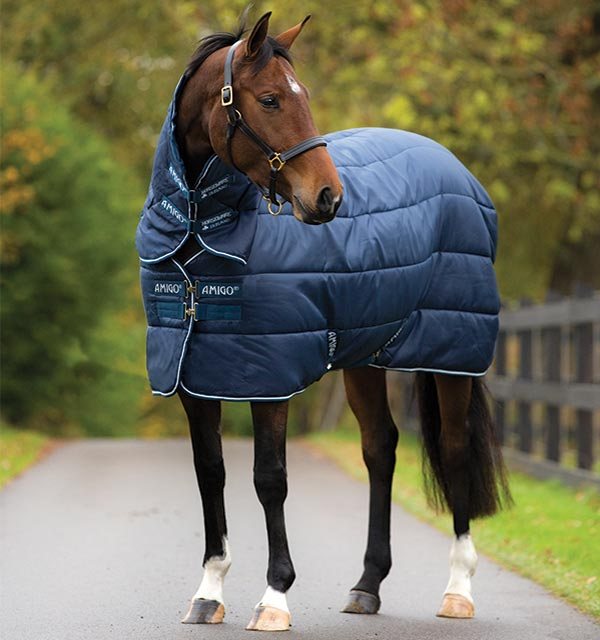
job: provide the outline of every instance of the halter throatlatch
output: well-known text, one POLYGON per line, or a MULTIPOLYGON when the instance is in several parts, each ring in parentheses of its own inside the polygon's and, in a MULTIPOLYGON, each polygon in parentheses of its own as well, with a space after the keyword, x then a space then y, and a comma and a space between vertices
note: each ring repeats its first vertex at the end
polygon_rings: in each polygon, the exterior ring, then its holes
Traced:
POLYGON ((224 85, 221 90, 221 104, 227 111, 228 124, 227 137, 227 149, 230 162, 237 169, 232 154, 232 140, 235 132, 238 128, 259 147, 266 156, 270 166, 270 179, 268 193, 263 193, 263 197, 268 203, 268 211, 273 215, 279 215, 284 204, 277 199, 277 176, 289 160, 307 151, 320 146, 326 146, 326 140, 321 136, 311 137, 282 152, 276 152, 247 124, 241 113, 235 106, 234 102, 232 65, 235 50, 243 42, 239 40, 229 50, 226 58, 224 70, 224 85))

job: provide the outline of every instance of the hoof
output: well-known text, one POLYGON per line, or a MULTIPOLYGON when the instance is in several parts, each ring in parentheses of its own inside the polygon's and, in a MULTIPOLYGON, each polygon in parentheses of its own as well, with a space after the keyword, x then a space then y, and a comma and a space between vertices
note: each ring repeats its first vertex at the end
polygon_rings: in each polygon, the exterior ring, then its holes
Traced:
POLYGON ((273 607, 260 605, 255 608, 253 617, 246 628, 247 630, 264 631, 287 631, 291 624, 291 617, 289 613, 280 609, 273 607))
POLYGON ((474 617, 474 605, 463 596, 455 594, 445 594, 442 605, 437 614, 438 617, 451 618, 468 619, 474 617))
POLYGON ((379 610, 381 602, 378 596, 363 591, 355 590, 351 590, 345 607, 340 611, 345 613, 366 614, 376 614, 379 610))
POLYGON ((225 612, 224 605, 216 600, 196 599, 191 601, 190 609, 182 621, 185 624, 218 624, 223 622, 225 612))

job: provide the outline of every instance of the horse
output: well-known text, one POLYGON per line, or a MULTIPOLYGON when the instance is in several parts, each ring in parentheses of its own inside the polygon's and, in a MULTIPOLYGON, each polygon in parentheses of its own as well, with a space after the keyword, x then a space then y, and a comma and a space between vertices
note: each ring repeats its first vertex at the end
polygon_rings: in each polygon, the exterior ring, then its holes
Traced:
POLYGON ((182 623, 215 624, 224 620, 223 583, 231 563, 223 495, 225 478, 220 428, 221 400, 249 400, 254 430, 254 485, 265 514, 269 549, 266 591, 254 609, 248 630, 287 631, 291 618, 285 595, 296 578, 286 535, 284 504, 287 495, 286 430, 289 398, 331 369, 342 369, 348 402, 360 426, 361 444, 370 484, 369 526, 363 573, 350 591, 342 612, 367 615, 379 612, 379 586, 391 569, 390 528, 391 488, 398 432, 390 412, 386 391, 386 368, 416 369, 416 391, 423 435, 426 487, 432 503, 453 513, 454 536, 450 554, 450 575, 437 616, 468 619, 475 614, 471 586, 478 558, 470 532, 470 520, 493 514, 510 500, 505 471, 481 377, 492 358, 497 328, 498 299, 491 265, 495 249, 495 213, 486 193, 454 156, 435 142, 414 134, 373 129, 342 132, 325 139, 318 134, 310 112, 307 89, 296 76, 289 50, 311 16, 275 37, 268 35, 270 12, 262 16, 248 33, 243 23, 236 33, 216 33, 203 39, 179 82, 158 145, 152 181, 138 231, 145 308, 148 319, 148 369, 155 394, 178 394, 189 422, 194 464, 203 507, 205 545, 202 580, 182 623), (370 303, 360 308, 360 319, 386 305, 412 305, 408 311, 400 306, 377 327, 342 326, 358 305, 352 303, 359 280, 371 285, 370 303), (477 308, 432 309, 450 281, 458 280, 477 308), (355 238, 359 228, 375 229, 391 210, 402 230, 355 238), (396 251, 403 252, 402 264, 377 270, 364 267, 396 251), (329 311, 328 326, 315 328, 312 314, 322 298, 329 311), (420 192, 437 171, 444 191, 426 197, 420 192), (285 331, 266 330, 255 318, 275 316, 285 331), (292 273, 268 274, 261 264, 273 269, 286 260, 294 262, 292 273), (414 245, 425 235, 433 248, 422 260, 414 245), (454 328, 441 349, 430 346, 449 323, 454 328), (372 189, 366 177, 375 172, 388 177, 384 186, 372 189), (362 169, 352 169, 353 148, 368 157, 362 169), (349 281, 351 301, 334 310, 349 281), (409 272, 420 279, 421 294, 405 281, 409 272), (452 226, 464 218, 468 231, 455 233, 452 226), (236 332, 243 321, 252 329, 245 338, 236 332), (349 246, 361 246, 360 259, 349 255, 349 246), (467 351, 466 364, 447 364, 449 357, 461 359, 467 351), (418 219, 430 230, 410 232, 418 219), (230 364, 223 375, 217 369, 216 360, 230 364), (455 274, 458 262, 467 270, 462 279, 455 274), (466 246, 477 236, 483 249, 466 246), (398 234, 411 240, 401 250, 398 234), (400 191, 412 202, 395 202, 400 191), (360 206, 374 215, 349 212, 360 206))

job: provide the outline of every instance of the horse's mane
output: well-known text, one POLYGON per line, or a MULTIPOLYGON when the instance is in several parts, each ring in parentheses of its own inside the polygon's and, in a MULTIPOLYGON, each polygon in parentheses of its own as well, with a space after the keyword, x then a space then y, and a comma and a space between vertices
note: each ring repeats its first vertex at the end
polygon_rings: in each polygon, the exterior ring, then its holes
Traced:
MULTIPOLYGON (((247 31, 245 15, 241 19, 238 29, 236 33, 220 32, 209 35, 201 39, 198 47, 192 56, 188 64, 184 73, 187 78, 193 75, 206 59, 215 52, 225 47, 229 47, 242 38, 247 31)), ((290 52, 275 39, 268 36, 257 56, 252 59, 252 67, 254 74, 258 73, 263 69, 273 56, 280 56, 292 64, 292 60, 290 52)))

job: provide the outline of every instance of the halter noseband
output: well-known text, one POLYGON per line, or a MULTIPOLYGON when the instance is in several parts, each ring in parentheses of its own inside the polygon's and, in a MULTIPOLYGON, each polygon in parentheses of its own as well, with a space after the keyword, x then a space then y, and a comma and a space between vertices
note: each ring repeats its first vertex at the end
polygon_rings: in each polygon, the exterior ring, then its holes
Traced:
POLYGON ((221 105, 226 108, 228 121, 227 138, 227 150, 231 164, 237 169, 232 154, 232 140, 235 132, 238 128, 259 147, 266 156, 270 166, 270 179, 268 195, 263 192, 263 198, 267 200, 269 213, 273 215, 279 215, 284 204, 278 200, 276 188, 278 175, 286 163, 293 158, 316 147, 323 146, 327 144, 324 138, 320 136, 311 137, 282 152, 276 152, 247 124, 239 110, 235 107, 233 95, 233 74, 232 70, 233 58, 236 48, 242 43, 241 39, 231 46, 226 57, 224 72, 224 85, 221 90, 221 105))

